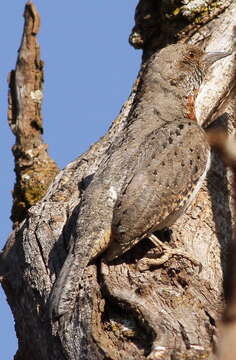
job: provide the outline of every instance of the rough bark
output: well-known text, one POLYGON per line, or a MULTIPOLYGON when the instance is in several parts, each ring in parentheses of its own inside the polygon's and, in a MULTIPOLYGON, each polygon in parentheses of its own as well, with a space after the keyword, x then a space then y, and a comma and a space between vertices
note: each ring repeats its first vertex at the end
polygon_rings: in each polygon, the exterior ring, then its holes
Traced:
POLYGON ((9 125, 13 133, 16 137, 16 142, 12 149, 15 160, 15 164, 16 182, 13 193, 12 219, 14 227, 25 218, 29 208, 40 200, 45 194, 50 184, 59 170, 56 164, 49 156, 47 151, 48 147, 43 141, 42 137, 43 129, 41 114, 41 105, 43 97, 43 62, 40 58, 40 49, 36 37, 40 27, 40 17, 34 5, 28 1, 24 11, 25 25, 23 35, 15 70, 12 70, 9 77, 9 93, 8 100, 9 104, 8 113, 8 119, 9 125))
MULTIPOLYGON (((141 71, 127 101, 105 136, 57 175, 43 199, 29 209, 25 221, 11 234, 1 255, 0 268, 2 283, 15 318, 19 349, 15 359, 70 359, 110 359, 114 360, 129 359, 213 359, 218 333, 216 325, 221 316, 223 308, 223 284, 227 258, 227 251, 232 235, 231 177, 218 155, 214 153, 211 167, 206 181, 196 199, 185 215, 180 218, 172 228, 175 240, 173 246, 185 249, 203 265, 200 273, 183 258, 174 258, 158 268, 142 272, 135 263, 145 255, 152 256, 152 244, 145 239, 112 265, 105 264, 101 258, 87 267, 79 292, 75 311, 56 323, 51 322, 48 311, 48 300, 55 280, 67 255, 70 239, 77 217, 82 192, 91 177, 106 158, 110 144, 117 144, 125 129, 130 110, 135 108, 139 82, 142 77, 141 71)), ((136 24, 130 39, 131 44, 144 49, 143 67, 151 54, 171 41, 182 41, 195 43, 209 50, 231 50, 234 45, 233 27, 236 14, 236 1, 160 1, 140 0, 136 14, 136 24)), ((202 88, 197 101, 197 113, 200 124, 210 123, 216 116, 212 113, 217 109, 218 123, 231 131, 235 126, 232 85, 234 78, 234 57, 231 56, 215 66, 202 88)), ((18 104, 12 103, 12 113, 16 113, 18 104)))

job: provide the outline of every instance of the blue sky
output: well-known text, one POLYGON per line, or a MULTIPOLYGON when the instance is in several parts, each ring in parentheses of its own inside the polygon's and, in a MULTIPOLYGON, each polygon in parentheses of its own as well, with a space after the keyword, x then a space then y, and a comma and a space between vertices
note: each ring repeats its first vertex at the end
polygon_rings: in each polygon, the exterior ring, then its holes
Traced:
MULTIPOLYGON (((43 110, 45 142, 49 144, 49 150, 50 154, 61 168, 85 151, 89 146, 105 133, 114 118, 118 113, 123 103, 127 98, 140 65, 140 52, 131 48, 128 42, 128 37, 134 23, 133 18, 137 0, 122 0, 118 1, 106 0, 93 1, 77 0, 59 2, 35 0, 36 5, 40 12, 42 21, 41 30, 38 38, 41 46, 41 56, 45 63, 45 78, 43 110)), ((1 172, 0 181, 1 201, 0 222, 1 226, 0 247, 3 247, 11 228, 11 224, 9 219, 11 206, 11 192, 14 182, 14 165, 11 150, 14 140, 7 123, 7 75, 15 64, 22 33, 23 21, 24 0, 10 0, 0 2, 0 30, 2 42, 0 60, 0 130, 2 154, 0 161, 1 172)), ((17 342, 14 331, 14 322, 3 292, 0 287, 0 337, 1 341, 0 352, 0 360, 12 360, 17 348, 17 342)))

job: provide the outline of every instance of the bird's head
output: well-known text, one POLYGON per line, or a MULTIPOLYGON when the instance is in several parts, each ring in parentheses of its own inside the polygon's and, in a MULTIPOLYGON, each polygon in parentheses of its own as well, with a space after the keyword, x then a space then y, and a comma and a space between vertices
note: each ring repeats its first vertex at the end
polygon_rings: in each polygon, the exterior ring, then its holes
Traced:
POLYGON ((199 47, 193 45, 183 44, 173 44, 160 51, 158 56, 158 60, 163 66, 163 71, 167 77, 167 78, 173 86, 184 87, 186 90, 187 94, 192 92, 199 88, 206 73, 209 67, 217 61, 231 54, 230 52, 205 52, 199 47))

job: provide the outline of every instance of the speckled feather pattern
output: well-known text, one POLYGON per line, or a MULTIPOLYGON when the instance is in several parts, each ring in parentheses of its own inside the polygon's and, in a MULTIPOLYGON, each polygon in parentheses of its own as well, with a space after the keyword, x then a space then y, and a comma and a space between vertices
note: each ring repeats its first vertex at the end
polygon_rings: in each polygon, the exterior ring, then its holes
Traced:
POLYGON ((206 142, 205 133, 195 122, 185 120, 172 123, 155 130, 150 134, 146 138, 139 148, 139 161, 136 162, 137 168, 132 170, 133 174, 132 179, 124 185, 115 206, 112 227, 112 232, 114 244, 108 250, 108 256, 110 260, 120 255, 131 247, 147 233, 151 233, 156 230, 160 230, 173 224, 176 220, 184 211, 189 204, 191 195, 201 179, 205 171, 210 152, 209 146, 206 142), (115 244, 116 241, 119 245, 115 244))
POLYGON ((187 106, 190 95, 194 99, 203 77, 205 69, 203 58, 204 53, 199 48, 182 44, 170 46, 153 55, 145 69, 132 109, 127 120, 127 124, 116 143, 111 145, 97 172, 84 192, 76 225, 70 241, 71 245, 69 253, 53 289, 50 300, 50 311, 52 316, 58 317, 73 309, 84 269, 91 260, 106 250, 106 258, 110 260, 122 254, 142 238, 144 234, 173 224, 184 211, 199 189, 209 166, 210 151, 205 134, 197 122, 189 119, 187 106))

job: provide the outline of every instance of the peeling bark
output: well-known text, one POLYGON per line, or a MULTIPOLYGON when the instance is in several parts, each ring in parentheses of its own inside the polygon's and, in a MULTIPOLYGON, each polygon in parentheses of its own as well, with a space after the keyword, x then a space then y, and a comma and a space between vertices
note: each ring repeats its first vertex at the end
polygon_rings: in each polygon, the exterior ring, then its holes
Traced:
MULTIPOLYGON (((142 77, 141 71, 127 101, 105 136, 57 175, 44 197, 29 209, 27 217, 10 236, 0 259, 0 272, 2 283, 15 318, 19 349, 15 359, 91 359, 110 359, 114 360, 129 359, 213 359, 218 334, 217 325, 223 311, 223 284, 229 245, 232 238, 232 213, 231 176, 217 154, 213 152, 213 160, 206 182, 187 213, 172 227, 174 237, 173 246, 187 250, 193 257, 202 263, 201 273, 184 258, 172 258, 160 267, 141 272, 136 263, 145 255, 151 257, 153 253, 152 244, 147 240, 143 240, 121 258, 109 266, 100 258, 86 268, 77 299, 75 311, 56 323, 51 322, 48 311, 48 300, 54 283, 66 258, 70 242, 70 235, 77 219, 81 195, 90 178, 107 157, 110 144, 119 144, 119 138, 125 130, 130 111, 135 109, 139 82, 142 77)), ((165 1, 140 0, 136 14, 136 24, 130 40, 133 44, 135 31, 141 33, 140 47, 144 48, 143 67, 153 52, 173 40, 191 42, 208 49, 229 50, 234 47, 233 28, 236 10, 235 1, 165 1), (203 21, 195 21, 204 12, 203 21), (222 33, 227 29, 226 34, 222 43, 222 33), (188 15, 191 8, 195 16, 188 15)), ((211 122, 214 116, 212 109, 217 108, 218 123, 231 131, 235 126, 235 109, 232 105, 232 84, 235 79, 234 57, 230 56, 215 66, 201 90, 196 109, 200 123, 211 122), (214 82, 215 93, 210 91, 214 82)), ((42 147, 40 129, 37 134, 23 141, 31 148, 28 141, 36 138, 37 147, 42 147)), ((18 118, 10 116, 10 123, 13 130, 18 123, 18 118)), ((27 109, 27 103, 22 103, 20 109, 27 109)), ((32 76, 32 69, 28 69, 27 76, 32 76)), ((28 3, 25 14, 30 14, 29 7, 28 3)))

